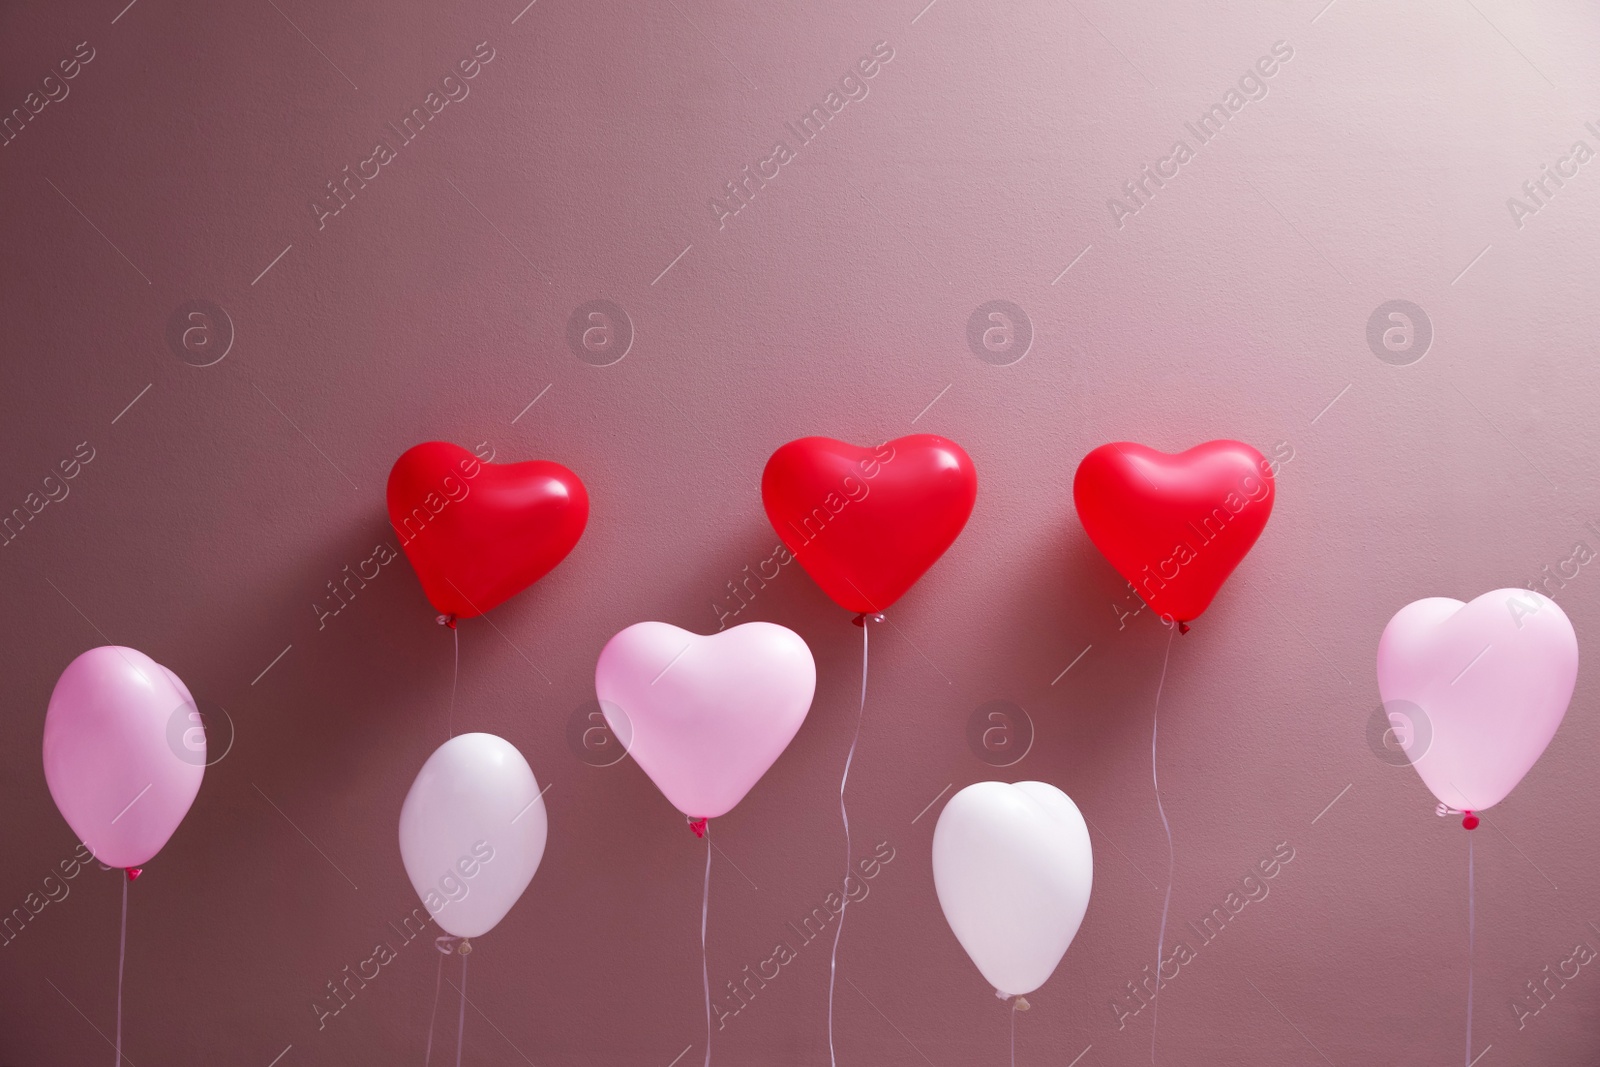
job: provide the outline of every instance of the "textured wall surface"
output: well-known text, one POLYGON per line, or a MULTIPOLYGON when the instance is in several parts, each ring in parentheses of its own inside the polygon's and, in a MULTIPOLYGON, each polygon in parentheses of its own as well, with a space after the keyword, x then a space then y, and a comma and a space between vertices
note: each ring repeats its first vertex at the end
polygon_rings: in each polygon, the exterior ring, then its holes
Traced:
MULTIPOLYGON (((416 904, 395 844, 398 810, 415 771, 448 733, 453 650, 402 559, 341 602, 328 589, 390 541, 381 494, 390 463, 409 444, 437 438, 573 467, 594 499, 589 531, 568 560, 533 590, 461 628, 455 726, 505 735, 549 785, 550 846, 531 890, 472 957, 466 1063, 698 1064, 704 1039, 698 929, 703 849, 640 771, 575 745, 604 640, 643 618, 710 632, 736 606, 727 585, 773 554, 757 486, 764 459, 783 441, 815 432, 863 443, 925 430, 957 439, 977 462, 981 495, 964 536, 873 634, 870 692, 849 794, 857 847, 892 852, 844 928, 836 1018, 841 1064, 1003 1063, 1009 1020, 940 917, 928 861, 939 798, 982 778, 1049 780, 1073 795, 1094 827, 1096 890, 1077 942, 1018 1023, 1018 1063, 1114 1067, 1149 1062, 1152 1016, 1127 989, 1153 957, 1168 856, 1149 778, 1151 714, 1167 633, 1087 543, 1069 500, 1074 465, 1095 444, 1126 438, 1170 451, 1222 436, 1288 455, 1265 536, 1190 635, 1175 640, 1161 702, 1160 777, 1176 851, 1171 933, 1195 951, 1159 999, 1159 1063, 1257 1066, 1461 1062, 1468 985, 1466 841, 1413 774, 1373 747, 1374 651, 1384 622, 1407 601, 1545 580, 1591 650, 1600 631, 1600 569, 1573 548, 1599 545, 1595 242, 1600 241, 1600 12, 1578 0, 1212 2, 976 0, 354 3, 100 0, 0 5, 1 512, 46 502, 0 549, 7 698, 0 726, 0 911, 37 909, 0 946, 0 1063, 38 1067, 111 1058, 120 877, 94 867, 46 882, 78 846, 47 795, 38 753, 49 690, 73 656, 103 642, 138 646, 188 680, 210 719, 214 762, 188 819, 131 892, 124 1047, 133 1064, 420 1064, 437 973, 430 941, 395 931, 416 904), (1293 856, 1210 942, 1188 931, 1274 851, 1293 856), (975 712, 1005 700, 1022 759, 968 743, 975 712), (395 957, 334 1015, 327 989, 381 946, 395 957), (1390 300, 1407 300, 1412 333, 1382 342, 1390 300), (795 127, 833 91, 836 111, 809 141, 795 127), (69 483, 42 480, 79 449, 92 456, 69 483), (993 300, 1012 332, 982 337, 993 300), (1196 126, 1214 103, 1228 119, 1217 133, 1196 126), (610 335, 581 331, 594 300, 610 335)), ((1496 1064, 1588 1067, 1600 1052, 1600 981, 1574 946, 1600 945, 1593 661, 1544 759, 1476 834, 1475 1048, 1496 1064)), ((772 620, 800 631, 818 658, 818 698, 791 749, 716 830, 708 967, 719 996, 829 894, 844 861, 836 797, 860 684, 860 631, 791 566, 727 621, 772 620)), ((819 939, 725 1021, 712 1062, 825 1064, 828 959, 819 939)), ((455 993, 445 986, 439 1041, 453 1044, 455 993)))

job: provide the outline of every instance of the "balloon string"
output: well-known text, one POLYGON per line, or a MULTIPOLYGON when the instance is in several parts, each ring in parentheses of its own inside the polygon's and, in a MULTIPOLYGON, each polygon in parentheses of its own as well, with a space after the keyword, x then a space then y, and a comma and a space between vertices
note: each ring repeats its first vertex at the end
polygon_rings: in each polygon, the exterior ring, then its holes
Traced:
POLYGON ((705 1066, 709 1067, 711 1054, 711 1006, 709 984, 706 939, 709 893, 709 880, 711 868, 711 840, 709 834, 709 820, 705 820, 704 835, 706 842, 706 860, 703 889, 701 931, 702 953, 702 972, 706 1010, 706 1029, 707 1035, 705 1057, 705 1066))
POLYGON ((425 1056, 425 1062, 424 1067, 428 1067, 431 1062, 431 1052, 434 1036, 437 1013, 442 981, 442 969, 445 956, 440 953, 436 975, 436 987, 430 1019, 425 1056))
POLYGON ((461 984, 460 993, 461 997, 458 1020, 458 1041, 456 1067, 461 1067, 464 1035, 465 1010, 467 1002, 466 994, 468 954, 462 953, 460 957, 462 961, 461 984))
POLYGON ((1469 854, 1468 874, 1469 930, 1466 1053, 1466 1067, 1471 1067, 1472 1063, 1473 978, 1473 962, 1475 927, 1474 876, 1473 867, 1473 838, 1468 836, 1469 854))
POLYGON ((828 1028, 830 1064, 836 1067, 834 1044, 834 999, 837 963, 837 952, 849 899, 848 880, 853 860, 851 839, 845 797, 845 788, 862 727, 867 688, 869 655, 868 623, 874 619, 864 615, 860 620, 863 637, 863 662, 860 701, 857 723, 845 764, 840 789, 840 808, 846 842, 846 870, 843 886, 844 890, 830 963, 828 1028))
POLYGON ((451 624, 454 648, 454 664, 450 702, 447 723, 450 738, 454 738, 453 723, 453 713, 459 676, 459 630, 451 624))
POLYGON ((128 905, 128 886, 131 879, 123 878, 122 883, 121 925, 119 944, 118 981, 117 1000, 116 1035, 115 1049, 117 1067, 120 1067, 123 1058, 121 1049, 123 980, 125 959, 128 905))
POLYGON ((1169 629, 1169 640, 1164 657, 1157 690, 1152 720, 1152 734, 1151 753, 1152 779, 1156 801, 1166 837, 1169 855, 1168 875, 1158 940, 1158 948, 1152 996, 1152 1029, 1151 1060, 1153 1067, 1156 1061, 1156 1042, 1159 1005, 1157 998, 1161 976, 1161 965, 1164 948, 1164 938, 1173 886, 1174 854, 1172 833, 1161 800, 1157 767, 1157 742, 1159 718, 1159 704, 1176 627, 1169 629))
POLYGON ((1014 1001, 1012 1002, 1010 1014, 1010 1051, 1011 1067, 1015 1067, 1016 1063, 1016 1021, 1017 1009, 1014 1001))

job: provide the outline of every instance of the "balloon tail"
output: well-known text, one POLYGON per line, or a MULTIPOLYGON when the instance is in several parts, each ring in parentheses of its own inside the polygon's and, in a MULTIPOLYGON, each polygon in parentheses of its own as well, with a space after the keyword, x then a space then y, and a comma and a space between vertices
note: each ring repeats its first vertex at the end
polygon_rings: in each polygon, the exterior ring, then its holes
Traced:
POLYGON ((1169 852, 1168 875, 1158 939, 1158 946, 1152 996, 1152 1026, 1151 1059, 1153 1067, 1156 1061, 1156 1044, 1159 1003, 1156 999, 1159 992, 1165 928, 1167 923, 1173 884, 1174 860, 1173 836, 1161 800, 1157 767, 1157 742, 1159 719, 1159 704, 1171 650, 1174 631, 1169 629, 1169 641, 1165 652, 1157 690, 1152 720, 1152 740, 1151 749, 1152 781, 1157 805, 1165 833, 1169 852))
POLYGON ((122 1005, 124 969, 126 950, 126 940, 128 905, 128 886, 134 876, 128 876, 122 884, 121 925, 119 941, 119 952, 115 1051, 116 1055, 116 1067, 120 1067, 122 1060, 121 1042, 122 1032, 122 1005))
POLYGON ((462 964, 459 1013, 458 1018, 458 1037, 456 1067, 461 1067, 464 1038, 465 1009, 467 1004, 466 992, 468 956, 464 951, 461 955, 462 964))
POLYGON ((1473 976, 1473 963, 1475 928, 1474 878, 1473 867, 1473 838, 1469 835, 1468 840, 1469 851, 1468 876, 1469 931, 1466 1039, 1466 1067, 1471 1067, 1472 1063, 1473 976))
POLYGON ((689 819, 688 824, 691 831, 695 834, 696 838, 706 838, 708 830, 708 818, 702 818, 698 820, 689 819))
POLYGON ((830 963, 828 1027, 830 1065, 836 1067, 834 1044, 834 999, 837 965, 837 953, 849 899, 848 880, 853 860, 852 846, 845 797, 845 790, 851 765, 858 743, 863 720, 868 677, 869 654, 868 621, 881 621, 882 615, 860 615, 853 621, 861 627, 863 635, 863 660, 860 702, 856 727, 844 767, 840 789, 840 808, 846 843, 846 868, 842 899, 830 963))
POLYGON ((444 954, 440 954, 436 974, 436 985, 429 1025, 425 1056, 425 1062, 424 1067, 428 1067, 431 1062, 431 1050, 434 1037, 437 1012, 442 982, 442 971, 444 959, 444 954))
POLYGON ((706 1015, 706 1037, 705 1066, 710 1067, 711 1055, 711 1003, 710 999, 706 937, 709 895, 709 882, 711 867, 711 842, 707 820, 701 820, 702 831, 697 831, 698 835, 705 837, 707 848, 703 889, 701 927, 702 957, 702 974, 705 997, 706 1015))

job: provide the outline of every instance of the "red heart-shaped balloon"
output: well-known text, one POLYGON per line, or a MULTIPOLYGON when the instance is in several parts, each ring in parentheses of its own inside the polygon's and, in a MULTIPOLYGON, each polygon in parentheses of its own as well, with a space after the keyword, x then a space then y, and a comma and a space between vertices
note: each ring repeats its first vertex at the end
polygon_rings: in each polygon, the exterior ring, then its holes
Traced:
POLYGON ((387 483, 387 504, 390 520, 431 604, 442 614, 466 618, 486 613, 547 574, 573 549, 583 532, 588 514, 588 497, 582 482, 569 469, 547 460, 495 465, 458 446, 447 442, 427 442, 407 450, 394 464, 387 483))
POLYGON ((807 437, 784 444, 768 460, 762 478, 762 497, 769 519, 788 550, 830 598, 852 613, 876 613, 885 610, 903 595, 956 539, 971 513, 977 494, 976 474, 970 457, 955 443, 938 436, 921 434, 897 439, 870 449, 823 437, 807 437))
POLYGON ((1201 614, 1260 535, 1273 508, 1275 468, 1255 449, 1236 441, 1218 439, 1172 456, 1138 444, 1122 442, 1104 445, 1090 452, 1077 467, 1073 492, 1077 512, 1090 539, 1147 604, 1165 618, 1185 623, 1201 614))

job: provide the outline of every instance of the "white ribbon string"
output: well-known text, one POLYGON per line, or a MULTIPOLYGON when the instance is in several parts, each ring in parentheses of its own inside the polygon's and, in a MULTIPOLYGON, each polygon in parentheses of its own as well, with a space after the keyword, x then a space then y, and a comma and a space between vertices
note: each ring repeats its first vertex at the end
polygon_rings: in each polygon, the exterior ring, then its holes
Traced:
POLYGON ((436 975, 436 984, 426 1046, 424 1067, 428 1067, 431 1062, 431 1052, 434 1036, 438 1005, 442 982, 442 969, 445 956, 450 950, 441 948, 436 975))
POLYGON ((1014 1001, 1011 1006, 1010 1015, 1010 1053, 1011 1067, 1015 1067, 1016 1063, 1016 1021, 1017 1009, 1014 1001))
POLYGON ((1473 963, 1475 928, 1474 877, 1473 868, 1473 838, 1470 830, 1468 834, 1469 856, 1468 874, 1469 904, 1469 935, 1466 1050, 1466 1066, 1472 1067, 1473 976, 1473 963))
POLYGON ((1175 624, 1169 631, 1169 641, 1165 652, 1153 710, 1151 754, 1152 778, 1156 801, 1166 837, 1169 854, 1168 876, 1158 939, 1158 949, 1152 995, 1152 1027, 1151 1058, 1152 1066, 1156 1061, 1156 1043, 1162 956, 1164 949, 1164 937, 1173 885, 1174 853, 1172 833, 1162 805, 1157 770, 1157 739, 1159 720, 1159 705, 1173 639, 1177 631, 1175 624))
POLYGON ((867 623, 883 621, 881 614, 861 614, 861 706, 856 712, 856 733, 850 740, 850 755, 845 756, 845 773, 838 781, 838 815, 845 825, 845 895, 838 905, 838 925, 834 929, 834 953, 827 963, 827 1061, 834 1067, 839 1067, 834 1055, 834 983, 838 978, 838 937, 845 932, 845 911, 850 905, 850 863, 852 858, 850 844, 850 812, 845 807, 845 785, 850 779, 850 766, 856 755, 856 742, 861 741, 861 721, 867 714, 867 623))
POLYGON ((450 738, 454 738, 453 721, 453 713, 459 676, 459 628, 451 627, 454 649, 454 663, 452 685, 447 724, 450 738))
POLYGON ((119 953, 115 1049, 116 1055, 116 1067, 120 1067, 123 1059, 121 1050, 123 981, 125 960, 128 905, 128 885, 130 880, 127 876, 127 871, 122 871, 121 929, 119 943, 119 953))
POLYGON ((881 620, 881 615, 863 615, 860 620, 863 636, 863 661, 860 702, 855 730, 844 767, 840 788, 840 808, 846 843, 846 869, 843 887, 843 894, 830 963, 828 1026, 830 1065, 836 1067, 834 1043, 834 1003, 837 963, 837 952, 849 899, 848 881, 853 861, 852 846, 845 797, 846 784, 862 727, 868 678, 869 650, 868 628, 870 622, 881 620))
POLYGON ((458 1041, 456 1067, 461 1067, 464 1036, 465 1011, 467 1003, 466 993, 467 983, 467 971, 468 955, 462 952, 461 957, 462 964, 460 993, 461 997, 458 1021, 458 1041))
POLYGON ((702 904, 701 931, 702 953, 702 972, 706 1010, 706 1039, 705 1066, 710 1067, 711 1049, 711 1006, 709 984, 706 939, 709 893, 709 880, 711 868, 711 845, 709 820, 705 821, 704 835, 706 839, 706 857, 702 904))
POLYGON ((466 956, 472 949, 467 939, 443 933, 434 939, 434 947, 440 954, 436 978, 435 992, 430 1019, 424 1067, 431 1063, 431 1054, 441 988, 443 963, 446 957, 459 953, 463 957, 462 986, 459 991, 462 999, 458 1027, 457 1067, 459 1067, 461 1056, 462 1031, 466 1003, 465 990, 465 974, 466 956))

